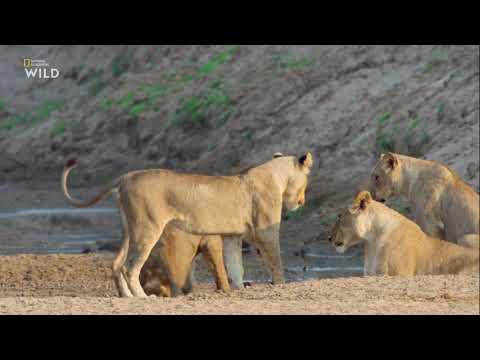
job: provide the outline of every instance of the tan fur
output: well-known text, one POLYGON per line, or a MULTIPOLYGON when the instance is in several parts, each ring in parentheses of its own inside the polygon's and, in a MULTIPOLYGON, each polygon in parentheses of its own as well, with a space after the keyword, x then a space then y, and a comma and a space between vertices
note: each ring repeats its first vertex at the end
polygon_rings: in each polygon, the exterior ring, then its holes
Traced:
POLYGON ((369 188, 375 200, 386 199, 391 196, 397 196, 407 199, 411 204, 415 221, 428 235, 467 246, 479 247, 479 224, 480 220, 479 209, 479 195, 456 175, 452 170, 436 161, 429 161, 392 153, 388 153, 381 156, 371 175, 369 188))
MULTIPOLYGON (((195 282, 193 272, 194 260, 199 253, 203 254, 204 259, 212 272, 218 289, 229 292, 231 287, 237 289, 243 288, 243 271, 241 243, 243 237, 225 237, 224 242, 220 236, 200 236, 189 234, 176 228, 171 225, 167 225, 163 234, 152 250, 148 259, 142 268, 140 275, 140 282, 147 295, 155 295, 168 297, 178 295, 180 290, 185 294, 192 291, 195 282), (228 268, 228 281, 225 270, 225 264, 228 268)), ((273 158, 283 157, 282 152, 273 154, 273 158)), ((244 173, 254 166, 250 166, 239 173, 244 173)))
POLYGON ((449 242, 431 237, 424 233, 419 226, 402 215, 379 202, 373 200, 368 190, 358 194, 353 204, 341 212, 333 229, 330 239, 338 252, 342 253, 355 244, 365 243, 365 258, 364 271, 365 275, 400 275, 407 276, 425 274, 455 274, 469 272, 475 272, 479 270, 479 250, 466 248, 449 242))
POLYGON ((206 176, 180 173, 161 169, 130 172, 117 179, 91 200, 84 202, 73 199, 68 192, 67 185, 68 174, 76 165, 65 168, 62 175, 62 187, 65 195, 74 206, 81 207, 91 206, 114 191, 118 191, 118 201, 123 212, 122 216, 125 234, 122 247, 114 263, 114 270, 120 268, 120 271, 114 271, 114 278, 122 296, 146 297, 139 280, 140 272, 152 249, 164 231, 166 225, 170 223, 181 230, 196 235, 244 235, 251 239, 253 244, 261 251, 263 259, 272 272, 273 284, 284 283, 284 275, 280 254, 279 237, 282 203, 291 211, 305 204, 305 193, 308 175, 312 166, 313 156, 309 153, 300 159, 290 156, 278 157, 237 176, 206 176))
POLYGON ((160 239, 154 247, 142 269, 140 275, 140 282, 147 295, 153 295, 169 297, 176 294, 178 288, 185 294, 190 293, 193 289, 194 284, 193 273, 194 258, 201 253, 214 275, 217 288, 226 292, 230 290, 223 260, 222 239, 220 236, 199 236, 186 233, 178 229, 171 225, 167 225, 160 239))

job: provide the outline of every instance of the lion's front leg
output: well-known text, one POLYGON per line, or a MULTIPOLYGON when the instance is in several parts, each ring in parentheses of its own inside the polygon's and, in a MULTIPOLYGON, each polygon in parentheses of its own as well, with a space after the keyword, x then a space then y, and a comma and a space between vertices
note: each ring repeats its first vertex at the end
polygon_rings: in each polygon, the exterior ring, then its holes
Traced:
POLYGON ((285 283, 283 266, 280 253, 279 234, 279 225, 272 225, 265 228, 255 230, 255 243, 258 247, 260 251, 260 255, 271 271, 273 284, 281 284, 285 283))
POLYGON ((244 273, 241 244, 242 242, 242 237, 238 236, 225 236, 223 243, 223 251, 224 261, 228 276, 231 282, 231 287, 235 289, 240 289, 244 287, 243 285, 244 273))

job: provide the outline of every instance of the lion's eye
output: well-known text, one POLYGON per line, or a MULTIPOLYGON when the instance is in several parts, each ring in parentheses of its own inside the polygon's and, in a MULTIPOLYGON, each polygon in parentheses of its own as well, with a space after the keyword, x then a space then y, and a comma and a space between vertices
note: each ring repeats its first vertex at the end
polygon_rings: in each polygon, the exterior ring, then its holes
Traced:
POLYGON ((378 182, 379 180, 379 176, 377 175, 375 175, 375 181, 378 182))

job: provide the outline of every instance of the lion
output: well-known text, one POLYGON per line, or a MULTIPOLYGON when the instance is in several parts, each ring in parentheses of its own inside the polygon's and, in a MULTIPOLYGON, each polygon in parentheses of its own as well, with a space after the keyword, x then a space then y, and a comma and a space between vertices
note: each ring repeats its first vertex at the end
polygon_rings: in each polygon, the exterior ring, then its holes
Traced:
POLYGON ((365 243, 364 275, 373 275, 410 276, 417 275, 455 274, 479 271, 479 250, 465 247, 443 240, 432 237, 424 233, 417 224, 380 202, 374 201, 369 191, 361 191, 356 197, 353 203, 340 213, 328 240, 332 243, 338 253, 343 253, 350 247, 360 243, 365 243))
POLYGON ((382 154, 372 173, 368 188, 375 200, 384 201, 391 196, 397 196, 407 199, 412 206, 414 219, 424 232, 433 237, 442 239, 463 245, 478 248, 480 243, 479 228, 479 194, 458 177, 452 170, 438 162, 419 159, 393 153, 382 154))
POLYGON ((213 235, 209 236, 200 236, 189 234, 178 229, 171 225, 167 225, 164 232, 159 240, 152 250, 140 273, 140 282, 146 294, 168 297, 177 295, 180 289, 185 294, 192 292, 195 283, 194 276, 194 260, 198 254, 202 254, 205 261, 214 275, 217 289, 227 292, 231 291, 229 285, 223 259, 222 240, 220 236, 213 235))
MULTIPOLYGON (((140 282, 146 294, 167 297, 180 295, 180 290, 184 295, 192 292, 195 284, 194 269, 196 256, 202 254, 205 262, 214 276, 217 289, 229 293, 231 288, 236 289, 244 288, 247 284, 243 282, 242 238, 214 236, 197 236, 182 231, 168 224, 162 236, 152 250, 140 273, 140 282)), ((261 255, 257 249, 257 255, 261 255)))
POLYGON ((284 272, 280 255, 279 232, 281 219, 282 205, 292 212, 305 204, 305 193, 313 161, 312 153, 308 153, 298 158, 291 156, 277 157, 263 164, 251 168, 243 174, 231 176, 210 176, 182 173, 164 169, 157 169, 134 171, 125 174, 114 180, 101 192, 85 202, 75 199, 70 195, 67 186, 68 173, 77 166, 76 161, 69 161, 62 174, 62 189, 66 197, 73 206, 85 208, 94 205, 114 192, 118 193, 118 201, 123 223, 128 225, 123 237, 123 243, 112 267, 113 275, 121 296, 148 297, 140 284, 140 272, 150 253, 169 223, 183 231, 197 235, 246 236, 260 251, 263 259, 271 273, 273 284, 284 284, 284 272))
MULTIPOLYGON (((219 236, 199 236, 186 233, 167 224, 164 234, 155 246, 140 273, 140 282, 146 294, 169 297, 178 295, 180 290, 185 294, 192 292, 195 281, 193 273, 194 267, 194 260, 199 253, 203 254, 204 259, 215 277, 217 289, 229 292, 230 288, 239 289, 244 287, 243 277, 244 273, 242 257, 242 237, 227 236, 223 239, 219 236), (229 286, 225 279, 225 264, 227 268, 229 286), (183 236, 186 241, 180 240, 183 236)), ((275 158, 285 156, 277 152, 272 156, 275 158)), ((249 170, 251 166, 239 172, 243 173, 249 170)))

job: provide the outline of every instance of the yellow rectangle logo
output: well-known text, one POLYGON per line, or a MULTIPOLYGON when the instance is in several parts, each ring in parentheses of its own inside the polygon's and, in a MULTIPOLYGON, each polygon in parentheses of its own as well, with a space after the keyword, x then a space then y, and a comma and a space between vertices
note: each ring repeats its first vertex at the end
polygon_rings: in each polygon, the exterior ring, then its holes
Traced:
POLYGON ((29 68, 32 67, 32 59, 24 59, 23 62, 25 68, 29 68))

